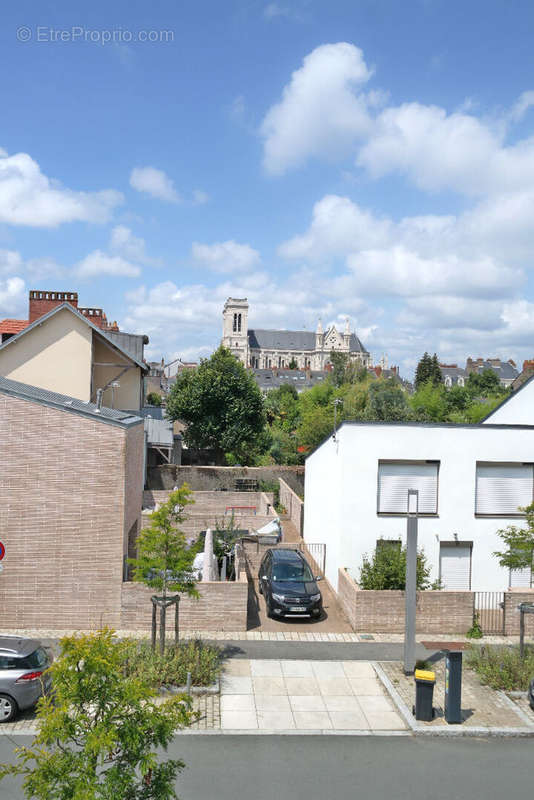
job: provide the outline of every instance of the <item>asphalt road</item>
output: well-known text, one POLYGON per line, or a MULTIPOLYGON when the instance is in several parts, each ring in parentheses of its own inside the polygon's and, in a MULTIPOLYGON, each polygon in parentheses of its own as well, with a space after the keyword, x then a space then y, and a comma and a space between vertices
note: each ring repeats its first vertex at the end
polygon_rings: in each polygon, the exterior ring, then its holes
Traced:
MULTIPOLYGON (((218 641, 212 643, 223 647, 224 656, 229 658, 303 660, 353 660, 376 661, 403 661, 403 644, 382 642, 348 642, 344 643, 332 642, 238 641, 218 641)), ((422 645, 418 644, 416 648, 416 658, 423 660, 433 660, 441 657, 442 653, 427 649, 422 645)))
MULTIPOLYGON (((292 736, 270 736, 182 735, 174 740, 169 753, 184 760, 188 766, 178 779, 177 791, 181 800, 271 800, 275 797, 287 800, 430 800, 521 800, 532 796, 532 739, 451 740, 404 737, 292 736)), ((6 780, 0 783, 0 800, 20 800, 23 796, 16 781, 6 780)), ((0 763, 9 760, 13 743, 21 744, 23 737, 16 737, 10 742, 6 736, 0 736, 0 763)))

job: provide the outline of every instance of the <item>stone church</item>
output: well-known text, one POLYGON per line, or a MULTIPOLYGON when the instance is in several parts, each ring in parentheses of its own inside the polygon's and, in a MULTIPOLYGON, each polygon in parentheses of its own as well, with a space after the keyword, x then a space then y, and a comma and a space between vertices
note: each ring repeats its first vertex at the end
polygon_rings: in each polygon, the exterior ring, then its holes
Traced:
POLYGON ((291 363, 296 363, 298 369, 324 370, 329 363, 331 351, 341 352, 349 355, 351 361, 357 362, 366 367, 372 365, 372 358, 355 333, 351 332, 348 319, 342 334, 333 324, 324 331, 320 320, 317 326, 316 332, 308 331, 248 329, 248 312, 249 306, 246 298, 228 298, 223 308, 223 335, 222 344, 232 352, 245 366, 260 369, 288 368, 291 363))

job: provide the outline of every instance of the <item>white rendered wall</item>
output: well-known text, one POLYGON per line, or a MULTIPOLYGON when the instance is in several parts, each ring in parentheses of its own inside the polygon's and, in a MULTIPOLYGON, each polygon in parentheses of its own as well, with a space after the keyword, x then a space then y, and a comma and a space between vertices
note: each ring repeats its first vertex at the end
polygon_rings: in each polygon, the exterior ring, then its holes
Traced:
POLYGON ((419 518, 419 545, 424 548, 432 569, 432 579, 438 578, 440 541, 453 541, 456 532, 459 541, 472 541, 472 591, 494 591, 507 589, 509 582, 508 571, 501 568, 492 553, 502 545, 495 532, 509 524, 522 524, 518 518, 475 518, 475 481, 477 461, 514 462, 532 462, 534 458, 534 428, 520 427, 478 426, 452 427, 448 426, 377 424, 344 424, 337 432, 337 443, 329 439, 306 460, 304 540, 326 543, 326 577, 336 589, 338 568, 346 566, 357 581, 364 553, 372 554, 378 538, 406 540, 406 517, 377 515, 377 480, 379 460, 439 460, 438 516, 419 518))
POLYGON ((513 394, 499 407, 490 415, 484 424, 497 424, 528 425, 534 423, 534 380, 531 379, 513 394))

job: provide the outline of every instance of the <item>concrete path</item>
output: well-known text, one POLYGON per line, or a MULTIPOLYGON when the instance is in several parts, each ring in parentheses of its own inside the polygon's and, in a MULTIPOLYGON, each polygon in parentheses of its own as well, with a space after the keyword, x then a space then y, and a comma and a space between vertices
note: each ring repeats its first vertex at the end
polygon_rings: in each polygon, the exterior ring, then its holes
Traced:
POLYGON ((406 726, 377 678, 373 667, 370 663, 358 661, 316 661, 271 659, 267 660, 232 660, 227 662, 221 682, 221 728, 238 731, 257 730, 276 732, 302 730, 319 732, 334 731, 406 731, 406 726))

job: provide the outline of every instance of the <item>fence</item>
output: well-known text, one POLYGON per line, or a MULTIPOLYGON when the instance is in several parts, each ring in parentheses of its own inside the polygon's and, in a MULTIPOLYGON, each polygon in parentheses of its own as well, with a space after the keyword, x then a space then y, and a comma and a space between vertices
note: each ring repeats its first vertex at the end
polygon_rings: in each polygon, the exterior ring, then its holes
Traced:
POLYGON ((475 592, 475 612, 478 616, 478 620, 484 634, 504 634, 506 629, 505 610, 505 592, 491 592, 475 592))

